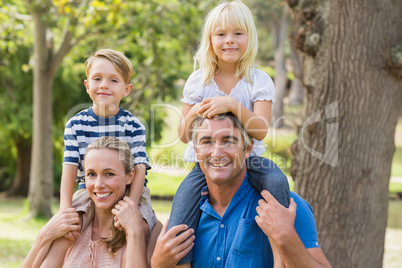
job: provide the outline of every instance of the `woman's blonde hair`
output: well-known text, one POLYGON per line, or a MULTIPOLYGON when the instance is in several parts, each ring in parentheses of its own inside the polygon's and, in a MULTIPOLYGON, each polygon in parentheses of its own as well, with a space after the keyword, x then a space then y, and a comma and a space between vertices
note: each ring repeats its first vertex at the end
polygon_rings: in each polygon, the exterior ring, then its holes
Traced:
POLYGON ((122 53, 118 51, 116 51, 112 49, 100 49, 94 53, 89 56, 85 63, 86 63, 86 76, 88 77, 90 69, 91 69, 93 62, 97 60, 98 59, 106 59, 110 61, 114 66, 119 73, 123 78, 125 84, 129 84, 131 80, 131 77, 133 72, 133 68, 132 64, 128 58, 122 53))
MULTIPOLYGON (((87 146, 87 153, 92 150, 103 149, 108 149, 117 151, 119 155, 119 158, 123 163, 125 171, 125 174, 129 174, 133 170, 134 166, 134 157, 131 152, 129 145, 125 142, 118 139, 114 137, 101 137, 93 142, 87 146)), ((113 255, 115 254, 117 250, 124 246, 126 243, 126 238, 125 233, 114 227, 114 222, 113 217, 111 223, 111 228, 112 234, 107 238, 102 238, 101 240, 106 243, 106 246, 109 252, 113 255)), ((89 214, 92 215, 91 220, 92 221, 94 214, 94 210, 95 208, 93 202, 91 203, 89 214)), ((126 188, 125 196, 128 196, 129 194, 130 185, 127 185, 126 188)))
POLYGON ((210 84, 215 73, 219 71, 218 60, 217 56, 214 52, 211 43, 211 37, 218 24, 220 23, 222 28, 224 29, 229 26, 241 29, 247 31, 248 41, 246 51, 238 63, 236 71, 235 78, 243 78, 252 84, 252 79, 251 68, 254 64, 258 48, 258 40, 257 31, 251 11, 246 5, 239 0, 235 1, 221 3, 209 12, 205 20, 198 49, 194 58, 195 60, 199 62, 200 67, 204 72, 203 84, 210 84))

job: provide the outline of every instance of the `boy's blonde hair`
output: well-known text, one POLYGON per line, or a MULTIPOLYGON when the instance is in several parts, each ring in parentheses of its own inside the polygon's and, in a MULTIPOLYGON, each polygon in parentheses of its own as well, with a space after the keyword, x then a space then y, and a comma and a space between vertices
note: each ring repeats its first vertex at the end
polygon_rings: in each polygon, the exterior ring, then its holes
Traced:
POLYGON ((253 66, 258 49, 258 40, 257 31, 251 11, 246 5, 239 0, 235 1, 221 3, 209 12, 205 20, 202 32, 200 44, 194 59, 198 61, 201 69, 204 71, 204 84, 209 84, 217 71, 219 71, 218 60, 211 44, 211 37, 216 27, 220 22, 223 29, 227 28, 230 24, 233 27, 245 30, 248 36, 248 44, 245 52, 241 59, 238 61, 235 77, 238 78, 243 78, 248 82, 252 83, 251 67, 253 66))
POLYGON ((125 84, 129 84, 131 80, 132 72, 133 74, 133 68, 132 64, 128 58, 122 53, 114 50, 112 49, 100 49, 94 53, 89 56, 85 63, 86 63, 86 74, 87 78, 90 70, 94 61, 101 58, 109 60, 114 66, 121 76, 123 77, 125 84))

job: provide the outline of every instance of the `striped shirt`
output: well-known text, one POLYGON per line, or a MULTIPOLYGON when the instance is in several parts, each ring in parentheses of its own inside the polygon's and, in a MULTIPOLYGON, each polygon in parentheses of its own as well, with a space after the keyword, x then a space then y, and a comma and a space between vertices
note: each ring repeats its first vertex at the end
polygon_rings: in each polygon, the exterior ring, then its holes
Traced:
POLYGON ((139 119, 127 111, 121 108, 119 112, 113 117, 106 118, 98 117, 93 111, 91 107, 78 113, 69 120, 66 125, 64 135, 64 146, 65 144, 63 164, 78 165, 77 180, 81 185, 85 183, 83 179, 84 175, 84 156, 88 145, 99 138, 105 136, 112 136, 124 141, 129 145, 135 160, 135 164, 145 164, 147 169, 151 169, 146 151, 146 131, 144 126, 139 119))

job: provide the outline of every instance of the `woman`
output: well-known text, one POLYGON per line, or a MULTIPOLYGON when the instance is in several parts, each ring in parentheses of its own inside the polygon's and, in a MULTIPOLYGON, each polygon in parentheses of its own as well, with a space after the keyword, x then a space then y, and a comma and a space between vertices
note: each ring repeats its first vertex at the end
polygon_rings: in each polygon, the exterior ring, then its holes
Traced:
POLYGON ((150 233, 137 206, 128 196, 129 187, 134 177, 134 159, 127 144, 114 137, 103 137, 89 145, 85 157, 85 184, 92 201, 86 204, 90 207, 89 213, 83 215, 83 224, 84 228, 79 235, 79 215, 71 208, 60 211, 42 228, 29 254, 24 262, 23 267, 79 267, 149 267, 153 250, 162 225, 159 221, 150 233), (70 231, 76 232, 77 240, 72 242, 63 236, 70 231))

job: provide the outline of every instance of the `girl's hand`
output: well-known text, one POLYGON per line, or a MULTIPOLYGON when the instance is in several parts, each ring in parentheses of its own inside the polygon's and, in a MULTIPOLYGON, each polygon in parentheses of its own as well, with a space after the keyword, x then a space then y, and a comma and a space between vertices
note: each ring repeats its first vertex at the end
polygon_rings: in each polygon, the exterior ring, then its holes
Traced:
POLYGON ((52 241, 64 236, 71 231, 75 240, 79 238, 80 224, 79 216, 74 208, 68 208, 58 212, 58 213, 54 215, 40 231, 40 232, 47 240, 52 241))
POLYGON ((157 240, 155 248, 152 256, 151 263, 153 268, 170 267, 174 267, 180 259, 181 259, 193 248, 195 236, 193 235, 194 231, 193 229, 188 229, 187 225, 178 225, 173 227, 167 232, 168 221, 167 220, 157 240), (177 236, 179 232, 183 232, 181 234, 177 236))
POLYGON ((226 97, 219 97, 207 98, 202 101, 197 113, 203 117, 207 118, 211 118, 214 116, 222 113, 231 112, 238 107, 238 101, 234 98, 224 96, 226 97))
POLYGON ((128 197, 126 195, 123 199, 118 202, 112 210, 112 212, 115 216, 115 227, 121 230, 125 230, 127 234, 139 234, 143 233, 143 217, 141 213, 138 208, 137 204, 128 197))

